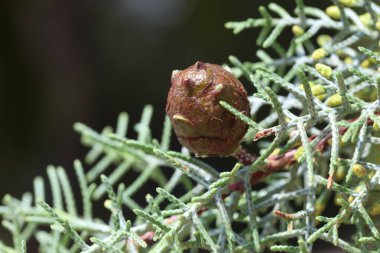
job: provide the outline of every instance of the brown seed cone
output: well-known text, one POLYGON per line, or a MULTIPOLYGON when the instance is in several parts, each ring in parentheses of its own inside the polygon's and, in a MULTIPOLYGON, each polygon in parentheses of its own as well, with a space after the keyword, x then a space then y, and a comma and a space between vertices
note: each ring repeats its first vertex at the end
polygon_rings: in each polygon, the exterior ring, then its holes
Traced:
POLYGON ((200 156, 227 156, 236 152, 240 145, 240 143, 247 130, 248 126, 220 105, 218 101, 225 101, 248 117, 250 109, 247 97, 247 93, 242 84, 230 73, 218 65, 198 61, 193 65, 182 71, 173 71, 171 82, 171 87, 168 96, 166 110, 180 143, 194 153, 200 156))

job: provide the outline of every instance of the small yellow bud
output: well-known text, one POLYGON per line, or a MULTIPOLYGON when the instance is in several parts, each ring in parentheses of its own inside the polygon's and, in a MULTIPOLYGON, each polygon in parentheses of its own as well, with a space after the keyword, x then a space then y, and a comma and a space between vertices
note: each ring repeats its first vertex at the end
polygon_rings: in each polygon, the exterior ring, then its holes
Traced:
POLYGON ((358 164, 354 164, 352 168, 354 173, 357 177, 361 178, 366 175, 366 170, 362 165, 358 164))
POLYGON ((327 52, 322 48, 318 48, 320 49, 317 49, 312 53, 311 58, 314 60, 319 60, 327 56, 327 52))
MULTIPOLYGON (((379 132, 380 131, 380 127, 375 121, 373 124, 373 130, 377 132, 379 132)), ((380 119, 380 116, 379 116, 376 118, 380 119)))
POLYGON ((274 149, 271 155, 278 155, 280 153, 281 149, 279 148, 275 148, 277 149, 274 149))
POLYGON ((297 25, 293 25, 292 27, 292 31, 294 35, 298 37, 299 36, 303 34, 304 34, 304 29, 301 27, 297 25))
POLYGON ((333 95, 328 98, 327 97, 326 104, 327 106, 332 107, 336 107, 341 105, 342 103, 342 99, 341 95, 340 95, 336 93, 336 94, 333 95))
POLYGON ((343 137, 341 135, 339 138, 339 147, 344 147, 346 144, 347 143, 343 141, 343 137))
MULTIPOLYGON (((378 124, 376 123, 374 123, 373 126, 373 130, 377 132, 380 131, 380 128, 378 124)), ((379 118, 380 120, 380 117, 378 117, 379 118)))
POLYGON ((323 101, 326 97, 328 95, 324 94, 320 94, 322 95, 317 95, 316 97, 319 101, 323 101))
POLYGON ((358 0, 339 0, 340 3, 348 7, 353 7, 357 5, 358 4, 358 0))
POLYGON ((326 90, 324 86, 320 84, 319 84, 312 86, 311 89, 313 95, 316 96, 322 95, 326 93, 326 90))
POLYGON ((299 160, 302 156, 304 152, 304 147, 302 146, 298 148, 294 154, 294 158, 296 161, 300 161, 299 160))
POLYGON ((362 61, 360 65, 362 68, 367 68, 371 66, 371 61, 368 59, 366 59, 362 61))
POLYGON ((344 59, 344 63, 350 65, 354 64, 353 63, 353 59, 350 57, 345 57, 344 59))
POLYGON ((372 216, 376 216, 380 214, 380 201, 378 201, 374 203, 371 208, 369 212, 370 215, 372 216))
POLYGON ((335 177, 336 181, 338 182, 342 180, 345 177, 346 173, 346 169, 345 167, 341 165, 342 166, 338 166, 337 171, 335 177))
POLYGON ((323 35, 319 35, 317 38, 317 44, 322 47, 323 46, 327 43, 331 41, 332 41, 332 40, 331 36, 330 36, 326 34, 321 34, 323 35))
POLYGON ((334 5, 327 7, 325 11, 327 15, 334 19, 338 20, 339 18, 340 20, 341 15, 340 11, 338 7, 334 5))
MULTIPOLYGON (((313 82, 309 82, 311 89, 312 94, 319 100, 321 101, 325 99, 326 95, 326 91, 324 87, 325 86, 323 86, 319 84, 314 84, 313 82)), ((302 90, 304 90, 304 88, 303 84, 300 84, 299 87, 302 90)))
POLYGON ((370 26, 372 23, 372 19, 370 13, 366 12, 368 13, 365 13, 361 15, 359 15, 359 18, 364 25, 366 26, 370 26))
POLYGON ((318 72, 323 76, 324 76, 324 77, 329 79, 331 76, 333 71, 332 71, 331 67, 321 63, 317 63, 315 66, 315 68, 317 71, 318 72))
POLYGON ((104 207, 107 209, 111 210, 112 208, 112 201, 108 199, 107 198, 104 202, 104 207))
POLYGON ((339 202, 338 199, 344 199, 343 195, 341 194, 335 194, 334 201, 335 205, 339 206, 339 202))
POLYGON ((357 186, 356 186, 354 190, 354 191, 358 193, 364 189, 365 187, 365 185, 361 184, 357 186))
POLYGON ((354 197, 352 195, 348 198, 348 202, 351 203, 354 201, 354 197))
POLYGON ((380 21, 377 21, 375 24, 375 28, 378 30, 380 30, 380 21))

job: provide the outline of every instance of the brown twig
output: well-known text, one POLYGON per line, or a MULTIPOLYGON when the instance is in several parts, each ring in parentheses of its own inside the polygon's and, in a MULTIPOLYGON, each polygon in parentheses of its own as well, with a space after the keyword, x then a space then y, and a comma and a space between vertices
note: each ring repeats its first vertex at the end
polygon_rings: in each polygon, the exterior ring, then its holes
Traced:
POLYGON ((257 158, 257 156, 251 153, 242 147, 240 147, 237 152, 232 155, 238 160, 238 161, 244 165, 249 165, 255 162, 257 158))

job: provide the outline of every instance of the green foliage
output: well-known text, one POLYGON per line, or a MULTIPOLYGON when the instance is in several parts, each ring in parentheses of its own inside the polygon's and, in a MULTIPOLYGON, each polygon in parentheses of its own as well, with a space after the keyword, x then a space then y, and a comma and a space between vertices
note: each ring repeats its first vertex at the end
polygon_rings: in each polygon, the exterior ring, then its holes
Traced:
POLYGON ((76 160, 71 171, 61 167, 47 166, 47 181, 41 177, 34 178, 34 194, 27 192, 19 200, 7 194, 0 209, 2 224, 11 234, 13 242, 8 245, 0 242, 0 253, 27 252, 27 244, 33 237, 39 244, 39 252, 177 252, 206 250, 212 252, 263 252, 267 249, 277 252, 311 252, 316 240, 323 240, 347 252, 377 252, 380 247, 378 191, 380 182, 379 137, 375 126, 379 127, 380 85, 378 67, 379 60, 378 47, 380 6, 370 0, 334 1, 333 18, 323 11, 304 4, 302 0, 297 0, 294 16, 275 3, 259 8, 262 18, 227 23, 226 27, 237 34, 252 27, 262 29, 256 43, 269 51, 257 50, 258 62, 243 62, 231 55, 229 69, 238 76, 243 76, 253 84, 256 92, 249 98, 252 104, 251 117, 247 117, 222 100, 219 104, 250 127, 242 145, 252 145, 253 139, 261 150, 257 159, 248 164, 237 163, 230 171, 220 173, 214 168, 193 156, 184 148, 179 152, 170 150, 171 126, 167 117, 164 121, 161 140, 154 139, 149 127, 153 111, 151 106, 145 106, 140 122, 133 126, 138 135, 136 141, 127 137, 128 113, 121 113, 115 128, 107 127, 99 133, 79 122, 73 127, 81 136, 82 143, 91 148, 83 162, 76 160), (295 34, 286 50, 277 40, 289 26, 295 34), (93 203, 103 201, 105 207, 110 213, 109 221, 98 218, 93 203), (339 232, 342 224, 354 225, 353 237, 348 242, 342 239, 339 232), (155 193, 153 189, 143 202, 138 192, 146 185, 158 185, 155 193), (334 200, 338 206, 336 214, 331 217, 324 216, 324 211, 334 200), (266 104, 272 108, 263 119, 257 117, 256 112, 266 104), (79 184, 81 202, 77 202, 74 196, 73 184, 79 184), (135 213, 136 217, 125 217, 127 208, 135 213), (70 182, 67 174, 77 176, 78 182, 70 182), (332 37, 321 34, 326 28, 333 33, 332 37), (127 186, 124 179, 137 174, 127 186), (270 143, 264 139, 271 135, 276 137, 270 143), (177 189, 184 189, 186 193, 179 196, 177 189), (240 230, 235 229, 234 223, 240 223, 240 230), (259 189, 254 186, 257 182, 263 183, 259 189), (360 167, 360 173, 353 170, 360 167), (313 88, 318 87, 318 95, 313 88))

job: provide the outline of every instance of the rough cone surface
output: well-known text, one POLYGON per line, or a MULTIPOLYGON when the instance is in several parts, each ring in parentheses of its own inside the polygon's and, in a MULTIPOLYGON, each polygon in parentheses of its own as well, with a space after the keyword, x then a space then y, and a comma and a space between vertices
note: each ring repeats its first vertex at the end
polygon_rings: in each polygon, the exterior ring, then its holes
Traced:
POLYGON ((225 101, 248 117, 250 109, 247 97, 247 93, 242 84, 229 72, 218 65, 198 61, 193 65, 182 71, 173 71, 171 82, 171 87, 168 96, 166 110, 180 143, 194 153, 200 156, 227 156, 233 154, 240 147, 240 142, 247 130, 247 125, 221 106, 218 101, 225 101))

